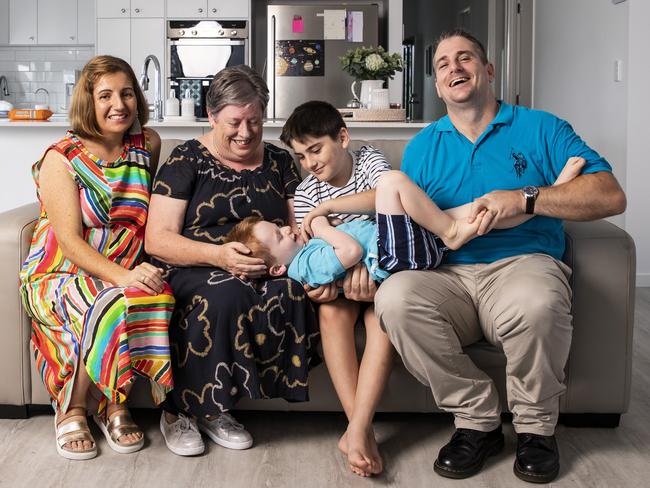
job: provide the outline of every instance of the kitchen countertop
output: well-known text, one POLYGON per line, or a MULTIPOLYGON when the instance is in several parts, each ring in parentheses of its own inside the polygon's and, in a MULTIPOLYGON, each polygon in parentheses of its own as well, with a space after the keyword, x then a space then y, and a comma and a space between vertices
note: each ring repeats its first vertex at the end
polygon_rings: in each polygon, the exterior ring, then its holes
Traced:
MULTIPOLYGON (((346 125, 350 128, 390 128, 394 129, 405 128, 421 128, 430 124, 430 121, 380 121, 376 122, 366 121, 356 121, 346 120, 346 125)), ((18 121, 0 120, 0 128, 57 127, 70 127, 68 119, 58 118, 56 120, 46 121, 18 121)), ((165 128, 184 127, 191 128, 198 127, 205 128, 209 127, 208 121, 165 120, 161 122, 153 121, 149 121, 147 126, 165 128)), ((264 128, 282 128, 287 119, 271 119, 264 122, 264 128)))

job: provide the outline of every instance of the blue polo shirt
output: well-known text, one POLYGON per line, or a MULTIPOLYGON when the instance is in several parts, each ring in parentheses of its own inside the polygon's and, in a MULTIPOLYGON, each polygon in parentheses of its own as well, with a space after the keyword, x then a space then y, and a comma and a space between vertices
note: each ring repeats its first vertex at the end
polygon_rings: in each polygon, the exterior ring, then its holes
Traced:
MULTIPOLYGON (((578 156, 587 160, 582 174, 611 170, 610 164, 583 141, 567 122, 548 113, 500 102, 499 112, 474 144, 454 127, 449 116, 445 116, 420 131, 405 148, 401 168, 442 210, 463 205, 491 191, 518 189, 528 185, 549 186, 555 181, 569 157, 578 156)), ((449 253, 447 263, 458 264, 489 263, 503 258, 530 253, 545 253, 561 260, 565 246, 562 220, 536 215, 526 223, 511 229, 494 230, 469 242, 458 250, 449 253)))

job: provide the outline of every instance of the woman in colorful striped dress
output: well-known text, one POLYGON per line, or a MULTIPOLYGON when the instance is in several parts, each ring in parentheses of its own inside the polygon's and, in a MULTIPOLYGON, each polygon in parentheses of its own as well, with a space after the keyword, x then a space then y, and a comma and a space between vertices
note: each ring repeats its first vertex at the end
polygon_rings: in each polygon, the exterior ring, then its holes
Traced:
POLYGON ((33 321, 32 341, 37 366, 55 407, 55 423, 58 452, 67 459, 88 459, 97 455, 97 448, 88 428, 86 415, 91 412, 111 447, 121 453, 138 451, 144 443, 143 432, 134 424, 124 403, 136 374, 151 379, 154 398, 159 404, 172 386, 167 329, 174 303, 170 288, 162 279, 161 270, 143 261, 143 240, 152 179, 160 150, 160 138, 153 130, 141 128, 148 119, 147 103, 130 66, 123 60, 109 56, 96 56, 85 66, 74 92, 69 115, 73 129, 59 142, 49 147, 32 169, 41 208, 29 255, 20 273, 23 302, 33 321))

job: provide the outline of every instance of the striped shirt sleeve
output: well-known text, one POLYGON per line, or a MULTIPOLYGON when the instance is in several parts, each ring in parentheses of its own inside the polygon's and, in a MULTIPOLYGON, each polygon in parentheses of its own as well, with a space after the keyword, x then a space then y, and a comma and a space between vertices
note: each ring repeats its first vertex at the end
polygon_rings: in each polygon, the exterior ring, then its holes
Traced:
POLYGON ((390 164, 382 153, 371 146, 362 146, 358 153, 358 164, 365 174, 366 181, 368 181, 371 188, 375 188, 380 177, 384 173, 392 169, 390 164))

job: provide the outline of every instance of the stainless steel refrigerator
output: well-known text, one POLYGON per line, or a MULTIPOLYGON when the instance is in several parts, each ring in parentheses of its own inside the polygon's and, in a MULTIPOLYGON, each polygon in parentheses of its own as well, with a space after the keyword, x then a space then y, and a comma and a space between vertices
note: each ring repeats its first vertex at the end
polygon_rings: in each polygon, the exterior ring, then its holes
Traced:
POLYGON ((267 81, 270 93, 270 100, 267 113, 267 118, 287 118, 297 105, 310 100, 324 100, 338 107, 344 107, 352 97, 350 89, 353 78, 341 69, 339 60, 348 50, 363 46, 378 46, 378 5, 344 5, 325 2, 311 5, 269 5, 267 13, 267 81))

